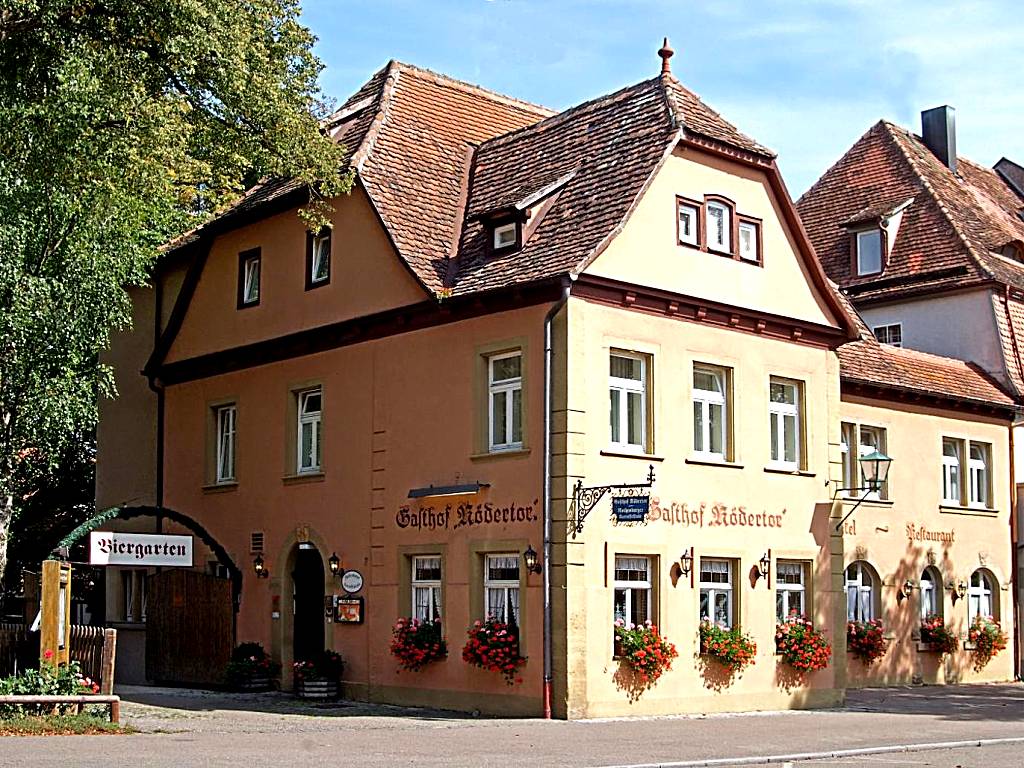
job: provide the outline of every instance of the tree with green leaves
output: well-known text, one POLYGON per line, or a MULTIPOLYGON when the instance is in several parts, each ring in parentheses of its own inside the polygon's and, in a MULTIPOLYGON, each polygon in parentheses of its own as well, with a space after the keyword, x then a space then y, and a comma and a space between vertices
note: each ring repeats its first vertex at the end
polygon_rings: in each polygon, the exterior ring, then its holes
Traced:
POLYGON ((316 38, 301 24, 296 0, 0 0, 0 579, 4 575, 10 522, 66 453, 95 424, 98 398, 114 396, 111 372, 98 362, 112 331, 130 323, 129 287, 144 285, 162 246, 229 204, 243 191, 247 178, 296 177, 315 192, 304 214, 310 226, 323 224, 328 200, 350 188, 351 178, 340 172, 341 151, 321 129, 329 107, 318 86, 321 64, 311 51, 316 38))

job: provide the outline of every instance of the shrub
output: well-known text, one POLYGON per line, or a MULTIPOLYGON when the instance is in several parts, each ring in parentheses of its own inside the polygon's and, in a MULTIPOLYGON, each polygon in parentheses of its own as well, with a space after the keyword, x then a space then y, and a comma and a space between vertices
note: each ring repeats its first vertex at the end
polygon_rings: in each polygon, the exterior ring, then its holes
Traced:
POLYGON ((468 630, 468 640, 462 651, 462 657, 465 662, 483 669, 501 673, 508 685, 520 684, 523 679, 517 675, 517 670, 527 660, 519 655, 518 630, 514 624, 510 625, 492 618, 482 621, 476 621, 468 630))
POLYGON ((230 660, 226 667, 226 677, 230 683, 237 684, 246 682, 257 676, 264 676, 270 678, 277 677, 280 671, 280 665, 272 660, 259 642, 245 642, 240 644, 234 649, 230 660))
POLYGON ((974 667, 976 671, 981 670, 1000 651, 1007 647, 1007 636, 1002 631, 999 623, 991 617, 977 616, 972 623, 968 635, 969 641, 974 644, 974 667))
MULTIPOLYGON (((74 661, 59 667, 44 662, 39 669, 27 669, 16 675, 0 679, 0 695, 73 695, 94 694, 99 692, 98 684, 81 674, 79 662, 74 661)), ((16 716, 23 712, 42 713, 43 707, 39 705, 0 705, 0 717, 7 718, 16 716)), ((53 710, 52 705, 47 705, 44 709, 53 710)))
POLYGON ((293 664, 294 677, 299 680, 317 681, 321 680, 332 681, 339 681, 345 664, 340 654, 332 650, 325 650, 313 659, 298 661, 293 664))
POLYGON ((666 671, 671 668, 672 660, 677 657, 678 653, 674 645, 658 633, 658 629, 649 621, 641 625, 627 624, 621 619, 616 619, 613 629, 618 653, 624 663, 629 666, 642 684, 651 685, 666 671))
POLYGON ((391 653, 398 659, 400 668, 411 671, 417 671, 432 662, 444 659, 448 655, 440 618, 431 621, 423 621, 417 618, 403 618, 398 619, 392 630, 393 635, 390 647, 391 653))
POLYGON ((920 634, 921 642, 930 644, 943 655, 952 654, 958 649, 959 641, 957 637, 949 628, 945 626, 943 618, 935 614, 930 614, 921 621, 920 634))
POLYGON ((742 632, 738 627, 727 628, 705 620, 700 623, 699 631, 701 652, 706 654, 733 673, 741 672, 746 666, 755 663, 756 644, 749 635, 742 632))
POLYGON ((813 624, 805 617, 796 616, 776 626, 776 651, 782 656, 784 662, 796 670, 802 672, 821 670, 827 667, 831 657, 832 649, 823 632, 814 628, 813 624))
POLYGON ((849 621, 847 627, 847 648, 865 664, 870 665, 885 654, 888 644, 883 635, 883 624, 878 618, 866 622, 862 621, 849 621))

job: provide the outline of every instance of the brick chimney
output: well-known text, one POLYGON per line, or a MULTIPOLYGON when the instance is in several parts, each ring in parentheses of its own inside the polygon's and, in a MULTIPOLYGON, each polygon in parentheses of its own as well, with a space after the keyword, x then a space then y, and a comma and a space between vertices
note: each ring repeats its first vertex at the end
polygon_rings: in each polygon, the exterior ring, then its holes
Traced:
POLYGON ((955 173, 957 169, 955 116, 955 108, 945 105, 921 112, 922 126, 922 137, 925 144, 938 159, 955 173))

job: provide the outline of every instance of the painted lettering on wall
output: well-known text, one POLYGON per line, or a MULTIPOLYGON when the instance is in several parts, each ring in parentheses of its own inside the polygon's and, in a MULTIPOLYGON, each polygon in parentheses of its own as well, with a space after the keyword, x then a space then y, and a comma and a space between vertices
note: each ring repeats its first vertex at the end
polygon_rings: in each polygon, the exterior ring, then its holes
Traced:
POLYGON ((943 531, 934 531, 908 523, 906 526, 906 534, 909 541, 930 541, 951 544, 955 542, 955 530, 943 531))
POLYGON ((399 508, 395 520, 398 529, 432 530, 455 530, 470 526, 500 525, 538 521, 536 510, 539 502, 536 498, 528 505, 511 504, 507 506, 501 506, 488 502, 474 504, 466 503, 456 505, 448 504, 443 507, 423 506, 413 509, 406 504, 399 508))
POLYGON ((743 505, 730 506, 721 502, 715 503, 703 502, 691 505, 685 502, 663 502, 657 497, 651 496, 648 521, 655 522, 660 521, 675 525, 704 528, 709 527, 781 528, 787 510, 783 509, 778 513, 771 513, 765 510, 757 512, 749 510, 743 505))

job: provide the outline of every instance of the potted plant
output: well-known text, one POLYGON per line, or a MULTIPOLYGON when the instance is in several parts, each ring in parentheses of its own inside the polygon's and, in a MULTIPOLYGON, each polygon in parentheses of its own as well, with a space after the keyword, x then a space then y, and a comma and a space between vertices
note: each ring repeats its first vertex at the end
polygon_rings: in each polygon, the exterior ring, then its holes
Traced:
POLYGON ((280 671, 280 665, 272 660, 259 642, 245 642, 240 644, 233 650, 231 658, 226 667, 225 676, 230 687, 235 690, 244 691, 262 691, 269 690, 280 671))
POLYGON ((341 655, 331 650, 325 650, 312 660, 302 660, 294 663, 293 670, 297 695, 301 698, 320 699, 338 698, 340 685, 340 679, 344 664, 341 655))
POLYGON ((424 621, 417 618, 402 618, 398 619, 392 630, 391 652, 398 660, 401 669, 412 671, 420 670, 429 663, 447 658, 447 648, 442 630, 441 618, 431 621, 424 621))
POLYGON ((847 649, 868 666, 884 655, 888 647, 888 643, 884 637, 884 629, 881 620, 877 619, 866 621, 849 621, 847 627, 847 649))
POLYGON ((776 651, 782 658, 783 662, 799 672, 809 672, 826 668, 830 661, 832 650, 823 632, 814 628, 812 622, 805 617, 795 616, 777 625, 775 637, 776 643, 776 651))
POLYGON ((462 651, 462 658, 467 663, 480 668, 502 674, 508 685, 521 684, 523 679, 517 674, 517 669, 525 663, 526 659, 519 654, 518 629, 515 624, 507 624, 491 617, 483 621, 477 621, 468 629, 467 642, 462 651))
POLYGON ((700 653, 710 657, 733 674, 740 672, 748 665, 755 663, 756 644, 750 636, 744 633, 737 627, 729 628, 706 620, 702 620, 699 627, 700 653))
POLYGON ((639 625, 628 624, 621 618, 615 620, 613 628, 615 640, 615 654, 620 661, 631 669, 640 684, 647 686, 653 685, 663 673, 671 668, 672 660, 679 656, 675 646, 665 638, 659 635, 657 627, 649 621, 639 625))
POLYGON ((952 654, 957 650, 959 643, 958 637, 945 625, 943 618, 935 614, 929 614, 926 618, 922 619, 920 629, 920 642, 930 647, 927 649, 936 652, 942 655, 952 654))
POLYGON ((971 625, 968 634, 969 643, 973 646, 974 660, 974 669, 979 672, 994 656, 1007 647, 1007 636, 1002 631, 999 622, 991 617, 976 616, 971 625))

